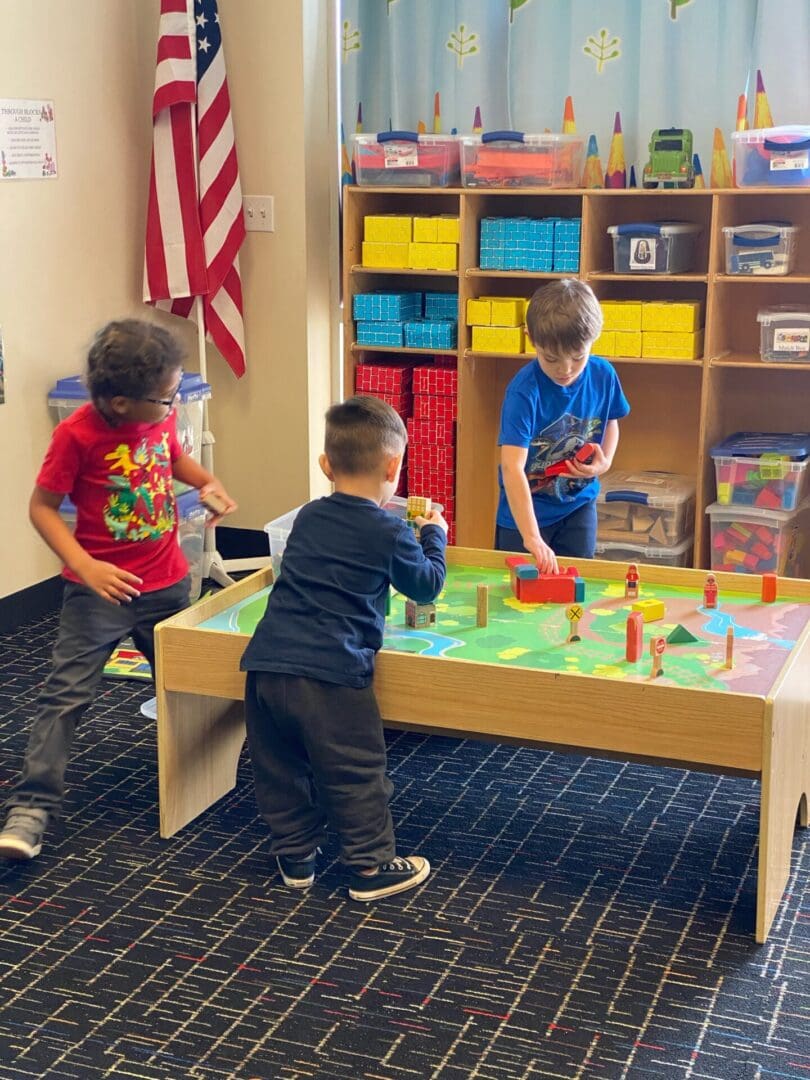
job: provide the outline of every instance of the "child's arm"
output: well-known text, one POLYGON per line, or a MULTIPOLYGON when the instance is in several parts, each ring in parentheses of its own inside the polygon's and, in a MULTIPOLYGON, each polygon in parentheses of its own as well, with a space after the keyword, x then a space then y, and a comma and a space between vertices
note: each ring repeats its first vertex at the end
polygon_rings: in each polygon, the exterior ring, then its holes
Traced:
POLYGON ((612 464, 619 441, 619 427, 618 420, 613 419, 608 421, 605 429, 605 433, 601 444, 594 444, 596 448, 591 462, 587 464, 571 459, 567 461, 568 472, 573 476, 585 479, 589 479, 603 474, 609 470, 612 464))
POLYGON ((420 541, 416 540, 410 529, 405 529, 393 553, 390 576, 394 589, 418 603, 430 603, 437 597, 444 585, 446 574, 445 551, 447 535, 447 524, 437 511, 432 511, 430 515, 422 519, 420 541))
POLYGON ((525 547, 535 560, 541 572, 548 573, 558 573, 559 569, 556 557, 552 549, 543 541, 535 515, 531 493, 525 470, 528 453, 528 448, 517 446, 501 445, 501 466, 504 488, 510 509, 514 518, 525 547))
POLYGON ((207 523, 212 526, 218 523, 222 517, 233 512, 237 509, 237 504, 227 493, 217 478, 207 471, 188 454, 183 454, 173 462, 172 468, 173 474, 179 481, 198 489, 201 503, 205 504, 207 496, 212 496, 212 509, 216 515, 207 523))
POLYGON ((29 505, 30 520, 47 545, 84 584, 106 600, 117 605, 122 602, 129 603, 132 598, 140 595, 138 587, 143 582, 139 577, 110 563, 95 559, 77 542, 58 511, 64 496, 36 486, 32 494, 29 505))

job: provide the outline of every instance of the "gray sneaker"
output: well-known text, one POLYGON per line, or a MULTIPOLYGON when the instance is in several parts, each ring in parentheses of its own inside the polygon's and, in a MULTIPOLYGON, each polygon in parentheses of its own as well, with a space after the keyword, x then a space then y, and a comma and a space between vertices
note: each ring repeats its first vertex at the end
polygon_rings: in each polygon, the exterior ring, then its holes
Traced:
POLYGON ((0 832, 0 858, 15 860, 31 860, 41 852, 43 836, 48 822, 48 811, 43 809, 19 806, 10 808, 4 829, 0 832))

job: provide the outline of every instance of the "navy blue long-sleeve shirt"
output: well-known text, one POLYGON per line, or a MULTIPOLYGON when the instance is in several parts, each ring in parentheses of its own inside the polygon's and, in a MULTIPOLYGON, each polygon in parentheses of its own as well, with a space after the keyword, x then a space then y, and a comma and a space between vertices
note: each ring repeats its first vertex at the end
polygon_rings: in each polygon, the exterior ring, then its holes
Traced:
POLYGON ((241 670, 273 672, 304 676, 349 687, 365 687, 372 681, 375 655, 382 645, 387 594, 390 585, 418 603, 433 602, 443 587, 446 574, 445 556, 446 534, 440 526, 423 526, 419 543, 405 522, 368 499, 339 493, 307 503, 298 513, 285 548, 281 573, 269 596, 267 608, 241 660, 241 670))

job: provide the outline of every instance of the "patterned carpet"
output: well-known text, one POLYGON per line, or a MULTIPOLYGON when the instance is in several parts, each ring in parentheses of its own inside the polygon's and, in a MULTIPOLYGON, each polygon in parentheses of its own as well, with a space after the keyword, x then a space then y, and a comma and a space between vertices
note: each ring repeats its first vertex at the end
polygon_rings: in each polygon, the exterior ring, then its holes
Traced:
MULTIPOLYGON (((27 866, 0 865, 0 1079, 40 1077, 91 1080, 100 1077, 295 1080, 533 1080, 537 1077, 694 1080, 810 1078, 810 845, 797 833, 793 877, 767 947, 753 943, 757 787, 755 782, 442 738, 392 733, 389 743, 400 851, 428 854, 436 872, 421 890, 369 907, 349 902, 330 846, 314 889, 304 897, 284 890, 266 863, 266 835, 254 809, 249 771, 243 761, 237 791, 169 842, 157 836, 154 733, 137 708, 151 692, 144 685, 108 681, 77 740, 64 821, 49 834, 42 856, 27 866)), ((0 785, 13 782, 55 623, 52 617, 0 641, 0 785)))

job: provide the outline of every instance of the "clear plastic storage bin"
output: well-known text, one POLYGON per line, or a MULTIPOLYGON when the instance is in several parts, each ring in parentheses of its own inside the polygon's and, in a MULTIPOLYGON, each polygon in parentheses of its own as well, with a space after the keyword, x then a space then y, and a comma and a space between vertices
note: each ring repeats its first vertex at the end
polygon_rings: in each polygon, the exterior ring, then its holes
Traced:
MULTIPOLYGON (((273 572, 277 575, 279 571, 284 550, 295 520, 302 507, 300 506, 266 524, 264 530, 268 537, 273 572)), ((403 519, 406 517, 407 499, 399 496, 393 496, 385 508, 403 519)), ((440 503, 432 502, 433 508, 443 512, 443 507, 440 503)))
POLYGON ((613 561, 632 563, 646 563, 655 565, 684 567, 691 566, 693 542, 691 537, 673 547, 646 546, 642 544, 618 543, 597 539, 595 557, 613 561))
POLYGON ((193 489, 176 496, 178 519, 178 539, 189 566, 190 582, 190 603, 196 601, 201 594, 206 520, 208 516, 206 509, 200 502, 198 492, 193 489))
POLYGON ((743 225, 722 227, 725 238, 725 266, 727 274, 739 274, 780 276, 788 274, 793 268, 795 261, 797 228, 785 222, 763 222, 743 225))
POLYGON ((767 510, 793 510, 801 503, 807 489, 810 452, 810 433, 771 433, 737 432, 709 451, 715 462, 718 504, 755 506, 767 510))
POLYGON ((810 307, 797 307, 793 305, 783 305, 761 309, 756 316, 760 325, 760 344, 761 358, 763 362, 786 362, 807 363, 810 359, 810 307))
POLYGON ((351 136, 356 184, 400 187, 443 187, 457 185, 459 181, 459 145, 457 136, 438 134, 422 134, 406 131, 390 131, 381 133, 357 134, 351 136))
POLYGON ((600 541, 660 548, 671 548, 692 542, 694 527, 696 480, 686 475, 661 472, 635 472, 616 470, 601 479, 601 491, 597 497, 598 537, 600 541))
POLYGON ((532 187, 577 188, 581 186, 585 146, 584 137, 574 134, 528 134, 512 131, 495 131, 477 135, 460 135, 462 184, 466 187, 532 187))
POLYGON ((755 574, 774 572, 783 576, 796 576, 799 551, 799 518, 807 508, 807 503, 792 511, 769 511, 753 507, 729 507, 714 503, 705 510, 710 517, 711 535, 711 570, 755 574))
POLYGON ((810 187, 810 125, 788 125, 777 127, 732 132, 731 136, 735 166, 736 181, 739 186, 793 186, 810 187))
MULTIPOLYGON (((198 373, 183 373, 176 409, 176 422, 178 439, 183 450, 199 462, 201 454, 204 408, 204 402, 211 398, 211 388, 198 373)), ((78 375, 58 380, 48 395, 48 404, 55 412, 60 423, 90 399, 82 377, 78 375)))
POLYGON ((702 230, 700 225, 686 222, 642 222, 608 226, 608 231, 613 241, 614 273, 664 273, 671 274, 691 271, 694 267, 697 256, 697 239, 702 230))

